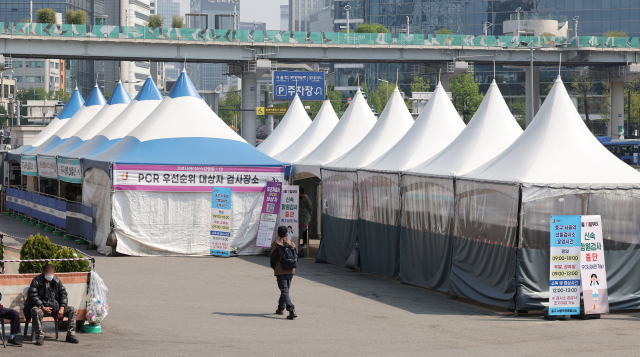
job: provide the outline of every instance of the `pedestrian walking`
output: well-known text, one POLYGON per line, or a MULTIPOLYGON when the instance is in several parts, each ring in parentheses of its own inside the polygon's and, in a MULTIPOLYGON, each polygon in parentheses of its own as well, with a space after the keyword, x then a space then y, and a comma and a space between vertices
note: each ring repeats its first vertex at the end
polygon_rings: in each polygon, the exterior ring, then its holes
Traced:
POLYGON ((285 310, 289 312, 287 319, 292 320, 297 317, 295 307, 291 301, 289 293, 293 276, 294 276, 297 265, 297 252, 295 243, 291 242, 287 236, 289 231, 286 226, 279 226, 277 230, 277 239, 273 242, 271 250, 271 266, 274 270, 274 275, 276 278, 278 287, 280 291, 280 295, 277 309, 275 313, 279 315, 283 315, 285 310))

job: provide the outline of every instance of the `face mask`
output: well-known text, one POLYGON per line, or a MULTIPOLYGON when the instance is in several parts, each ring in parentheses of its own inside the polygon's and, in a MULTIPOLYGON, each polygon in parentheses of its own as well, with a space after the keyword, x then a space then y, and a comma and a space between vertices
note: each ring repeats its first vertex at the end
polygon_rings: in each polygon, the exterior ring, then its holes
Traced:
POLYGON ((52 280, 54 276, 54 274, 47 274, 49 275, 45 275, 45 279, 48 281, 52 281, 52 280))

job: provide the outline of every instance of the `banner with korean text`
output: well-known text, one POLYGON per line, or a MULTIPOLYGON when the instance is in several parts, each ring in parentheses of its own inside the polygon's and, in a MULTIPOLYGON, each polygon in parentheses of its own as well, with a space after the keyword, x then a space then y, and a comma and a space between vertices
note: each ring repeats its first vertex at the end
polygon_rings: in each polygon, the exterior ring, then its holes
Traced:
POLYGON ((55 157, 39 157, 37 160, 38 172, 38 176, 48 178, 58 179, 56 160, 55 157))
POLYGON ((273 240, 274 230, 276 226, 278 214, 280 209, 280 203, 282 188, 282 182, 267 182, 261 214, 258 229, 255 246, 262 248, 270 248, 273 240))
POLYGON ((213 255, 226 257, 230 256, 231 231, 232 201, 232 188, 224 188, 214 187, 212 190, 211 215, 211 227, 210 234, 211 238, 210 247, 210 254, 213 255))
POLYGON ((578 214, 568 216, 550 216, 550 278, 549 301, 549 315, 573 315, 580 314, 580 240, 581 218, 578 214))
POLYGON ((21 173, 22 175, 33 176, 37 176, 38 174, 36 158, 36 156, 21 156, 21 173))
POLYGON ((295 243, 298 247, 299 230, 298 223, 299 186, 295 185, 284 185, 282 189, 280 210, 278 218, 278 226, 286 226, 288 229, 288 237, 290 241, 295 243))
POLYGON ((157 191, 186 192, 211 192, 213 186, 218 187, 232 188, 234 192, 264 192, 267 182, 284 182, 284 167, 244 167, 222 166, 183 166, 161 165, 133 165, 113 164, 113 178, 114 190, 157 191))
POLYGON ((607 281, 605 266, 601 220, 601 215, 586 215, 581 217, 581 247, 580 251, 581 257, 581 275, 584 305, 585 314, 600 314, 609 312, 607 281))
POLYGON ((63 181, 71 183, 82 183, 82 177, 81 164, 79 159, 70 159, 58 158, 58 178, 63 181))

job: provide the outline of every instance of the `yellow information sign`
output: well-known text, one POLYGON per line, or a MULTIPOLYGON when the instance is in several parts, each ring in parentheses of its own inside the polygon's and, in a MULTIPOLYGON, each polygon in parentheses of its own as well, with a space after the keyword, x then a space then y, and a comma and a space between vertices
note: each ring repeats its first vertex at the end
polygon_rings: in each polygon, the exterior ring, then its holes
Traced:
POLYGON ((265 107, 256 107, 256 115, 265 115, 265 107))
POLYGON ((256 107, 256 115, 282 115, 286 114, 288 108, 286 107, 256 107))

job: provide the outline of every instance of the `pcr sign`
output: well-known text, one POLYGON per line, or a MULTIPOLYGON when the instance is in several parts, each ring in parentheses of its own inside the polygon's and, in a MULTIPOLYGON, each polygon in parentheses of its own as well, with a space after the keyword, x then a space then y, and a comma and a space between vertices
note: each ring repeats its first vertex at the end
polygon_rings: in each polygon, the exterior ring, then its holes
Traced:
POLYGON ((323 101, 325 98, 325 72, 320 72, 283 71, 273 71, 273 100, 289 101, 293 100, 296 94, 304 101, 323 101))

